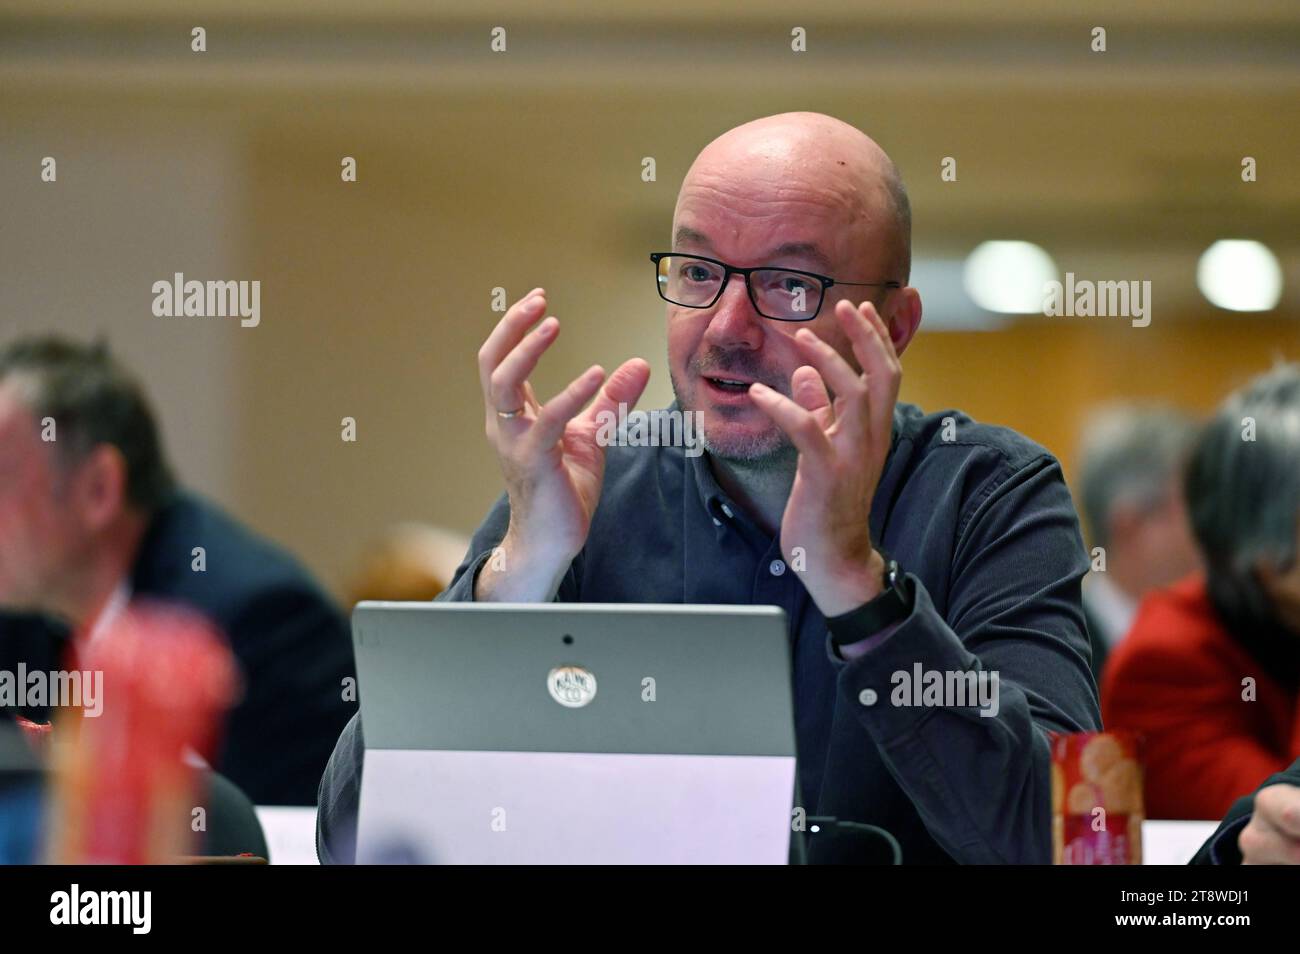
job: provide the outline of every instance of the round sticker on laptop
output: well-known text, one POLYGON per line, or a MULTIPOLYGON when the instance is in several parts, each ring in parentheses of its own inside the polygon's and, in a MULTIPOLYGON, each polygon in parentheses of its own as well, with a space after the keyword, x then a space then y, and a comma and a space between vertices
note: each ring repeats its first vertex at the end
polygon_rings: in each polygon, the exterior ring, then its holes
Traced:
POLYGON ((547 678, 547 688, 552 698, 563 706, 574 708, 585 706, 596 696, 597 684, 594 674, 580 666, 566 665, 551 669, 547 678))

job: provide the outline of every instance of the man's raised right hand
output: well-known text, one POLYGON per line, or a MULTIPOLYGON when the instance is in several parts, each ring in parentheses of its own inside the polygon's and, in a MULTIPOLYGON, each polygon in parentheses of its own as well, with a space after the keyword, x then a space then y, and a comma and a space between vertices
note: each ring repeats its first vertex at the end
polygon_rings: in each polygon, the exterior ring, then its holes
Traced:
POLYGON ((497 453, 505 481, 511 514, 508 531, 501 545, 501 560, 489 560, 480 572, 475 591, 475 600, 531 602, 552 600, 566 569, 585 543, 603 483, 605 449, 595 441, 602 411, 617 413, 619 405, 635 406, 648 382, 650 367, 642 358, 628 359, 607 378, 599 364, 591 367, 545 404, 538 403, 528 379, 541 356, 559 335, 559 320, 550 315, 529 331, 545 311, 545 291, 538 287, 511 306, 480 349, 478 362, 485 407, 487 437, 497 453))

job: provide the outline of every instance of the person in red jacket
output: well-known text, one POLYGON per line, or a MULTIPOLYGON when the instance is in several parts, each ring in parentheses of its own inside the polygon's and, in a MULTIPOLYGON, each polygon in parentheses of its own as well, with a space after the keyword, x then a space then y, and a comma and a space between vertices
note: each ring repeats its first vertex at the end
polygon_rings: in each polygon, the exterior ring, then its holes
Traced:
POLYGON ((1207 569, 1145 599, 1129 635, 1110 660, 1102 688, 1103 723, 1108 730, 1132 730, 1144 736, 1147 817, 1171 819, 1220 819, 1237 798, 1256 789, 1266 777, 1284 770, 1300 755, 1300 488, 1300 366, 1285 365, 1259 377, 1227 400, 1199 438, 1188 465, 1185 493, 1193 529, 1207 569))

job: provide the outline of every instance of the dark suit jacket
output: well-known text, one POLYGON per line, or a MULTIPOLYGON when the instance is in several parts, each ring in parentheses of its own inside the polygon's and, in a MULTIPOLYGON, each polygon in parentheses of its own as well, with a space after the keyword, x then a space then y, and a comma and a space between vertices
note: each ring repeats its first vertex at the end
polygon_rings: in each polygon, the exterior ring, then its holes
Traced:
MULTIPOLYGON (((50 672, 60 668, 66 656, 69 634, 66 628, 38 615, 27 613, 0 612, 0 671, 13 673, 16 680, 20 662, 28 672, 50 672)), ((21 716, 35 722, 42 723, 50 721, 49 706, 5 705, 0 710, 7 716, 21 716)))
MULTIPOLYGON (((286 552, 250 531, 214 505, 183 492, 155 515, 144 537, 131 575, 132 596, 166 599, 198 610, 219 626, 228 638, 244 679, 244 696, 227 718, 222 747, 214 767, 236 783, 255 804, 315 804, 317 786, 335 742, 357 706, 344 700, 343 680, 355 674, 348 622, 302 567, 286 552), (201 573, 192 569, 194 547, 204 547, 207 568, 201 573)), ((58 658, 51 624, 45 623, 44 650, 33 634, 31 620, 15 625, 11 619, 5 630, 21 633, 29 669, 36 659, 58 658)), ((0 645, 13 646, 6 633, 0 645)))
MULTIPOLYGON (((1235 802, 1219 827, 1191 860, 1190 864, 1218 864, 1222 865, 1241 864, 1242 858, 1237 839, 1252 817, 1254 808, 1254 794, 1243 797, 1235 802)), ((1300 786, 1300 758, 1285 771, 1271 776, 1259 788, 1274 784, 1288 784, 1300 786)))

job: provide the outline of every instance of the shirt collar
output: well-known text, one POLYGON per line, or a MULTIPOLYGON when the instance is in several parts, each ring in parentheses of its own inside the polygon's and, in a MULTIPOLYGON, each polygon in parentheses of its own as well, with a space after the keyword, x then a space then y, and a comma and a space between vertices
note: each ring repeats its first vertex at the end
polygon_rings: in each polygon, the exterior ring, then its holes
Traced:
POLYGON ((1101 634, 1106 644, 1112 647, 1120 641, 1130 629, 1136 615, 1138 604, 1103 573, 1091 572, 1086 576, 1084 586, 1089 605, 1102 630, 1101 634))
POLYGON ((102 638, 122 614, 128 604, 131 592, 128 579, 124 577, 117 584, 108 600, 91 625, 87 628, 83 643, 87 648, 102 638))
POLYGON ((734 516, 736 505, 727 496, 718 483, 708 460, 707 452, 701 454, 687 457, 687 466, 691 471, 700 501, 705 510, 717 525, 722 525, 723 521, 734 516))

